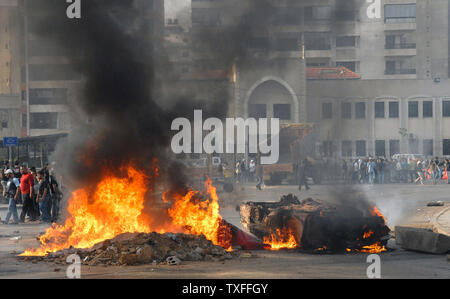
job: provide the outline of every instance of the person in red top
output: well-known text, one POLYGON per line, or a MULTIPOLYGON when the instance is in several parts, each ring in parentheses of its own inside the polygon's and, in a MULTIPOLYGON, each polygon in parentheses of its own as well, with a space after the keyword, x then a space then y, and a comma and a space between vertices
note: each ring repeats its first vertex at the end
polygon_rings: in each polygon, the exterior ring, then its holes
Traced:
POLYGON ((34 188, 33 189, 34 183, 34 178, 33 174, 29 172, 27 167, 23 165, 20 169, 22 175, 20 181, 20 187, 22 194, 23 204, 21 213, 20 218, 21 222, 25 222, 25 217, 28 213, 32 221, 37 221, 36 216, 34 212, 33 204, 32 200, 34 188))

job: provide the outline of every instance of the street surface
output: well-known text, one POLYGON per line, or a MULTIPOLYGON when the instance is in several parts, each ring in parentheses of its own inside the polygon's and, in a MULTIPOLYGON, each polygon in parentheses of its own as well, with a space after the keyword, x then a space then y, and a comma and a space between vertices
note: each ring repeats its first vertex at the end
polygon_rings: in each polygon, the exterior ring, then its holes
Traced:
MULTIPOLYGON (((367 278, 366 272, 369 265, 366 261, 368 254, 356 253, 334 255, 328 254, 316 255, 284 251, 255 251, 237 258, 220 262, 183 262, 180 266, 154 265, 118 267, 95 267, 81 266, 81 278, 220 278, 267 278, 367 278)), ((360 185, 355 188, 364 193, 370 201, 374 202, 385 216, 392 230, 395 225, 409 223, 426 226, 438 212, 440 218, 435 220, 441 229, 447 232, 449 227, 450 185, 445 184, 420 186, 394 184, 396 185, 360 185), (445 207, 426 207, 427 202, 441 200, 445 202, 445 207)), ((27 223, 19 225, 0 225, 0 278, 65 278, 67 265, 58 265, 45 262, 36 263, 20 260, 15 256, 26 248, 38 246, 37 235, 47 229, 45 225, 27 223)), ((392 250, 381 254, 381 278, 450 278, 450 264, 445 255, 436 255, 407 251, 397 247, 394 240, 390 240, 388 245, 392 250)), ((335 196, 338 189, 334 186, 314 186, 308 191, 300 191, 294 186, 266 186, 263 191, 258 191, 253 184, 238 185, 236 192, 229 194, 220 192, 221 206, 221 214, 228 221, 242 228, 239 222, 239 213, 235 207, 245 201, 278 201, 281 195, 292 193, 302 199, 310 197, 321 199, 335 196)), ((7 205, 0 205, 0 218, 5 219, 7 205)))

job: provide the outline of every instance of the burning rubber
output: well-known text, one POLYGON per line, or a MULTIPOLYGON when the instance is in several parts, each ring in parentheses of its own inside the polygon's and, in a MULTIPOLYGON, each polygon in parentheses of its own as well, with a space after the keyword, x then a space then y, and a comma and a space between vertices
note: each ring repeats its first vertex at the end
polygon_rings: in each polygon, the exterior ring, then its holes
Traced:
POLYGON ((385 223, 385 219, 375 206, 366 205, 358 207, 343 203, 332 203, 319 200, 307 199, 300 201, 293 195, 289 194, 276 203, 259 202, 249 202, 240 206, 241 222, 244 227, 264 242, 266 248, 271 250, 288 249, 300 249, 307 252, 327 252, 331 253, 352 252, 378 253, 386 250, 390 230, 385 223))

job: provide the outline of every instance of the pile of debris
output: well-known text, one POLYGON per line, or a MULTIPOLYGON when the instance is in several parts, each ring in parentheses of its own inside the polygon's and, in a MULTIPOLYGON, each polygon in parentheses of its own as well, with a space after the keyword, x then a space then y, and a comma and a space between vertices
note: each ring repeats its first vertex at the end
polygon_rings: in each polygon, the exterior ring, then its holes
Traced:
POLYGON ((44 257, 23 257, 24 260, 35 261, 39 261, 43 260, 60 264, 66 264, 67 257, 72 254, 76 254, 80 256, 82 264, 91 266, 104 265, 130 265, 157 264, 166 263, 170 265, 177 265, 184 261, 221 261, 234 258, 232 253, 228 252, 223 248, 214 244, 203 236, 170 233, 160 234, 154 232, 147 234, 143 233, 137 234, 126 233, 98 244, 89 249, 76 249, 72 248, 49 254, 44 257))

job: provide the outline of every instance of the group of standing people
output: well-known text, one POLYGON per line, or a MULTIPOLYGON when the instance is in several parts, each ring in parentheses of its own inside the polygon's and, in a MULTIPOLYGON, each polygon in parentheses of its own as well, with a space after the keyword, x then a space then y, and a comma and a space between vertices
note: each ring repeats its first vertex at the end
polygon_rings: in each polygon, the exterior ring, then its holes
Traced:
POLYGON ((342 166, 344 180, 360 184, 373 184, 396 183, 410 183, 423 184, 428 181, 432 184, 437 184, 438 180, 445 180, 450 184, 448 174, 450 171, 450 159, 441 159, 437 158, 428 160, 418 158, 412 159, 403 158, 390 160, 382 158, 370 158, 362 158, 347 162, 344 160, 342 166))
POLYGON ((13 220, 12 224, 24 223, 27 215, 30 221, 36 221, 39 219, 44 223, 51 223, 57 221, 59 213, 59 204, 62 197, 58 182, 55 178, 53 171, 49 169, 48 165, 44 168, 37 172, 35 167, 28 168, 24 163, 20 168, 19 175, 9 168, 9 163, 5 163, 2 169, 2 179, 3 195, 8 201, 8 210, 4 224, 9 224, 12 215, 13 220), (22 202, 22 211, 18 216, 17 205, 22 202))
POLYGON ((236 162, 235 169, 235 178, 237 183, 253 182, 255 180, 256 176, 257 165, 255 159, 251 159, 247 165, 246 161, 244 159, 236 162))

